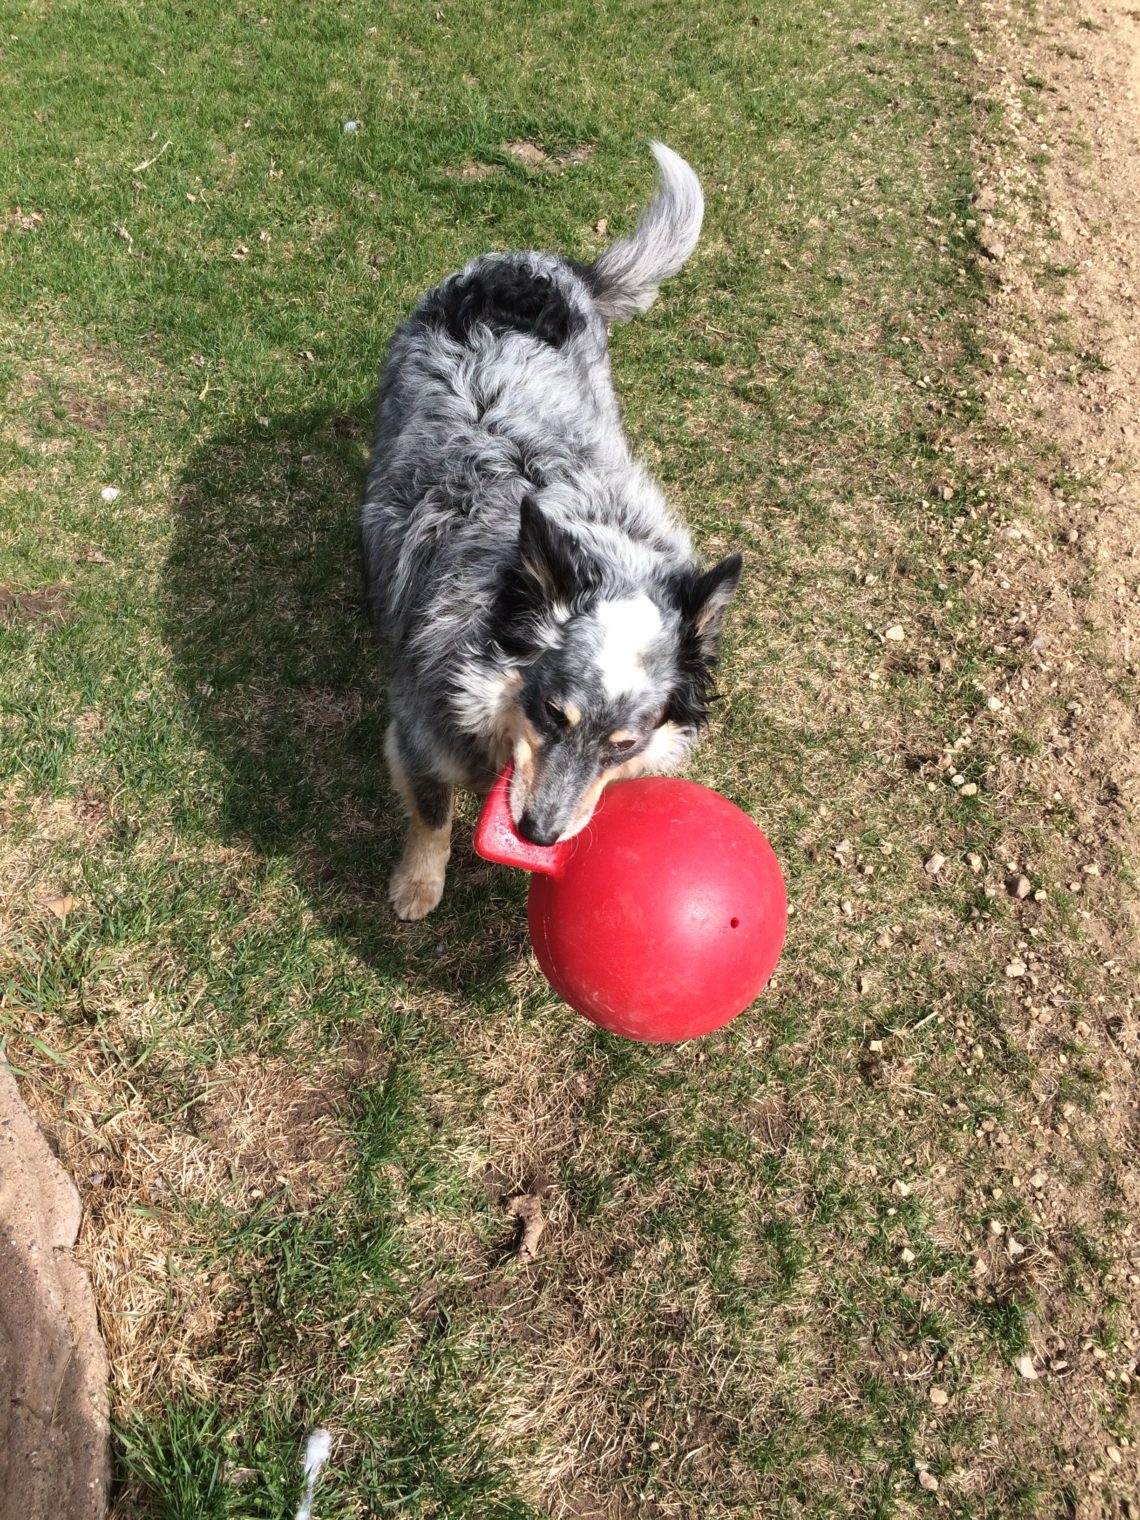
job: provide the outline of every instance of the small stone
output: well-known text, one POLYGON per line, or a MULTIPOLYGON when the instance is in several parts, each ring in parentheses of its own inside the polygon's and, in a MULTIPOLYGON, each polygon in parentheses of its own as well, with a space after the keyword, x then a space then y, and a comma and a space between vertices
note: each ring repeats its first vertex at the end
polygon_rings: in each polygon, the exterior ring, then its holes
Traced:
POLYGON ((1029 1177, 1029 1185, 1036 1190, 1040 1190, 1044 1188, 1048 1180, 1047 1174, 1043 1171, 1039 1169, 1029 1177))
POLYGON ((939 1480, 927 1470, 924 1469, 918 1472, 918 1484, 925 1490, 931 1492, 937 1492, 939 1488, 939 1480))
POLYGON ((1025 1380, 1038 1380, 1038 1375, 1030 1355, 1023 1355, 1016 1358, 1013 1365, 1018 1374, 1025 1380))
POLYGON ((892 1184, 892 1189, 897 1196, 904 1198, 910 1196, 912 1189, 911 1185, 901 1180, 897 1180, 892 1184))
POLYGON ((938 874, 946 864, 946 857, 935 850, 927 859, 924 864, 924 868, 928 875, 934 876, 938 874))
POLYGON ((1036 903, 1041 903, 1047 900, 1047 892, 1041 888, 1033 892, 1033 898, 1036 903))
POLYGON ((960 795, 968 797, 977 795, 978 787, 976 783, 968 782, 960 788, 960 795))
POLYGON ((1110 1461, 1116 1465, 1120 1465, 1123 1459, 1121 1450, 1114 1445, 1109 1445, 1106 1449, 1106 1454, 1110 1461))
POLYGON ((975 852, 969 852, 966 857, 967 863, 971 871, 976 874, 980 872, 983 868, 984 863, 981 855, 975 852))
POLYGON ((1078 529, 1074 527, 1069 527, 1064 534, 1064 541, 1069 544, 1076 544, 1079 540, 1080 534, 1078 529))
POLYGON ((880 1039, 873 1039, 868 1042, 868 1048, 871 1053, 877 1054, 882 1052, 883 1048, 883 1041, 880 1039))
POLYGON ((1100 871, 1099 865, 1094 862, 1090 862, 1082 867, 1084 874, 1095 877, 1100 875, 1100 871))
POLYGON ((1027 965, 1020 959, 1014 959, 1005 966, 1005 974, 1008 978, 1015 979, 1021 978, 1027 975, 1027 965))
POLYGON ((1024 900, 1030 893, 1032 889, 1032 881, 1022 873, 1007 880, 1007 889, 1012 896, 1019 900, 1024 900))
POLYGON ((951 784, 956 787, 960 787, 965 784, 966 777, 958 772, 951 777, 951 784))
POLYGON ((990 1219, 988 1226, 990 1233, 996 1236, 1001 1236, 1005 1228, 1002 1222, 996 1219, 990 1219))
POLYGON ((999 711, 1002 707, 1002 701, 996 696, 990 696, 987 700, 987 707, 992 711, 999 711))
POLYGON ((109 503, 114 502, 121 494, 120 488, 112 486, 106 486, 101 491, 101 498, 104 502, 109 503))
POLYGON ((1027 1248, 1015 1238, 1011 1233, 1006 1236, 1006 1249, 1011 1259, 1015 1259, 1025 1254, 1027 1248))
POLYGON ((904 640, 905 636, 905 630, 901 624, 895 624, 886 629, 883 636, 886 640, 894 642, 900 642, 904 640))
POLYGON ((949 1401, 949 1395, 945 1389, 935 1386, 930 1389, 929 1396, 930 1403, 936 1407, 943 1407, 947 1405, 949 1401))
POLYGON ((915 1253, 908 1247, 903 1247, 900 1253, 900 1258, 903 1263, 907 1265, 913 1264, 916 1259, 915 1253))
POLYGON ((986 257, 997 263, 1005 259, 1007 249, 1001 239, 990 236, 987 232, 979 240, 979 246, 986 257))

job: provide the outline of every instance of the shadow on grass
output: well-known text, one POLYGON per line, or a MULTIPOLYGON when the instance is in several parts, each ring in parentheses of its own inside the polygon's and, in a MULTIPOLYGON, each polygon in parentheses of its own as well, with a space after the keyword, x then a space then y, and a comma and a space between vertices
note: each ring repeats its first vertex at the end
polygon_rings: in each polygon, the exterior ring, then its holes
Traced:
POLYGON ((355 517, 365 472, 371 418, 363 406, 348 414, 316 409, 252 421, 210 438, 192 454, 178 486, 175 540, 166 566, 166 627, 178 681, 205 744, 224 766, 222 802, 186 824, 250 843, 264 858, 285 857, 322 924, 387 974, 478 1001, 495 993, 525 947, 525 880, 479 861, 470 850, 470 822, 459 821, 445 902, 423 925, 400 925, 386 902, 387 878, 400 849, 405 820, 388 782, 383 753, 386 714, 379 654, 360 607, 355 517))

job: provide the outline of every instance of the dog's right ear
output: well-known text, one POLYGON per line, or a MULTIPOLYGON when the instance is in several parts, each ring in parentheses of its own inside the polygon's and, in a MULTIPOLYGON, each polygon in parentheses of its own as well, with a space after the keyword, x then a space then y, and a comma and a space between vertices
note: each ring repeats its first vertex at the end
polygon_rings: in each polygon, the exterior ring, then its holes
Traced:
POLYGON ((569 602, 589 587, 593 580, 589 559, 570 533, 553 523, 531 494, 523 498, 520 509, 519 556, 521 569, 547 600, 569 602))

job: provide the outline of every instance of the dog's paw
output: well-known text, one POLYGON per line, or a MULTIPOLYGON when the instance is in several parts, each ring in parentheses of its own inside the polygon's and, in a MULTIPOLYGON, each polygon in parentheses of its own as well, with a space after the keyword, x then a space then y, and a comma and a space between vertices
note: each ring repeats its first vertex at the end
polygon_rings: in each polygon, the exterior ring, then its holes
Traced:
POLYGON ((399 918, 405 921, 416 921, 422 919, 436 907, 442 898, 445 881, 444 873, 428 876, 397 869, 390 880, 389 897, 399 918))

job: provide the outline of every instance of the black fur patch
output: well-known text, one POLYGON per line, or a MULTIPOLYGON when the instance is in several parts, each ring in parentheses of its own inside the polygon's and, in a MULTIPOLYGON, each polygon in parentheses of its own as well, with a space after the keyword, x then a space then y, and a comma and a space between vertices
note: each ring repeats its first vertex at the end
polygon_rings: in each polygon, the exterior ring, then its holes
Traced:
POLYGON ((506 259, 479 269, 469 275, 455 275, 427 296, 411 320, 442 328, 456 342, 466 344, 475 325, 484 325, 497 334, 515 332, 528 335, 559 349, 586 327, 585 317, 574 309, 560 287, 548 276, 506 259))
POLYGON ((741 556, 733 555, 701 574, 689 568, 672 578, 670 592, 682 618, 678 658, 678 678, 667 707, 666 718, 682 727, 699 731, 708 722, 710 704, 716 700, 715 675, 724 606, 717 607, 710 615, 710 603, 726 585, 729 596, 741 573, 741 556))
POLYGON ((683 627, 679 652, 677 680, 668 700, 665 719, 686 730, 699 731, 708 723, 710 704, 716 700, 714 662, 703 655, 690 628, 683 627))
POLYGON ((503 566, 491 620, 497 645, 510 656, 523 659, 535 653, 540 646, 535 637, 553 600, 560 601, 573 612, 581 611, 596 593, 602 581, 599 570, 570 534, 552 523, 529 496, 521 503, 519 540, 514 556, 503 566))

